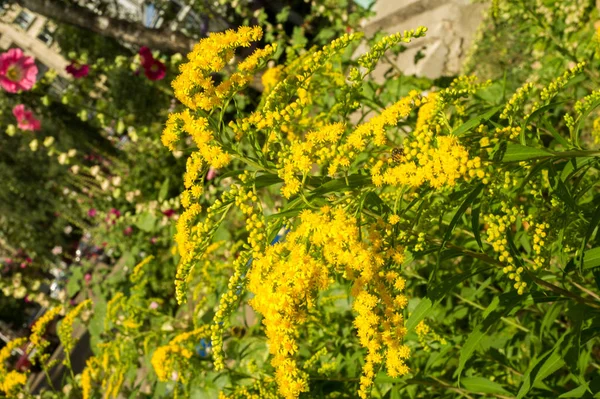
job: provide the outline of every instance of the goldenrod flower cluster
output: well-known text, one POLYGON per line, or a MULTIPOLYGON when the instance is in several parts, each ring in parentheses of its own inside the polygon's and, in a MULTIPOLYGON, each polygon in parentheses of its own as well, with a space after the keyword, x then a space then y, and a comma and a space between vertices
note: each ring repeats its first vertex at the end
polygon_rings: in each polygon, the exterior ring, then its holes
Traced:
POLYGON ((8 398, 17 398, 19 393, 21 393, 27 381, 27 375, 23 373, 14 370, 10 371, 6 370, 5 366, 5 362, 10 358, 12 351, 16 348, 20 347, 27 342, 27 338, 17 338, 7 343, 0 351, 0 391, 8 398))
POLYGON ((27 382, 27 375, 23 373, 14 370, 7 373, 4 377, 0 383, 0 390, 5 394, 7 398, 18 398, 22 392, 23 388, 27 382))
POLYGON ((410 43, 415 38, 424 37, 427 31, 426 27, 421 26, 416 29, 407 30, 386 36, 379 41, 366 53, 359 57, 358 63, 369 72, 373 70, 380 59, 388 50, 400 43, 410 43))
POLYGON ((134 267, 131 275, 130 276, 130 281, 133 283, 137 283, 141 281, 144 276, 142 269, 155 258, 151 255, 144 259, 134 267))
POLYGON ((523 294, 527 285, 522 279, 521 275, 525 268, 515 265, 515 260, 511 253, 507 237, 509 231, 513 226, 521 212, 520 208, 511 207, 503 201, 501 210, 503 214, 501 215, 488 214, 483 216, 483 220, 488 226, 487 230, 488 242, 492 245, 494 252, 499 253, 498 260, 506 264, 502 271, 508 275, 509 279, 514 281, 514 287, 519 294, 523 294))
POLYGON ((251 43, 259 40, 262 36, 262 31, 260 27, 241 27, 236 31, 230 30, 220 33, 212 33, 206 38, 201 40, 187 56, 189 62, 180 66, 180 74, 172 83, 175 95, 182 103, 192 110, 201 109, 207 111, 223 105, 223 101, 234 92, 242 88, 251 80, 259 60, 272 54, 275 50, 274 46, 269 46, 265 49, 259 50, 242 64, 239 65, 239 72, 235 73, 215 87, 211 74, 222 70, 234 56, 235 49, 241 47, 249 47, 251 43))
POLYGON ((434 115, 437 108, 438 95, 432 92, 426 99, 415 98, 418 105, 423 104, 419 111, 417 123, 413 137, 407 137, 404 142, 403 159, 398 162, 391 162, 385 163, 382 159, 378 160, 371 169, 372 178, 375 186, 387 185, 417 187, 427 183, 436 188, 447 186, 454 186, 460 179, 469 179, 475 176, 482 179, 486 176, 482 168, 482 161, 478 156, 471 159, 466 148, 460 144, 457 137, 450 135, 446 136, 436 133, 437 127, 434 115))
POLYGON ((93 380, 94 380, 93 375, 95 372, 95 368, 96 358, 91 356, 86 362, 86 366, 81 374, 81 378, 80 383, 81 383, 82 393, 83 399, 88 399, 91 397, 93 380))
POLYGON ((446 340, 437 333, 427 324, 423 320, 415 327, 415 331, 419 338, 419 342, 423 348, 423 350, 427 352, 430 350, 429 341, 437 341, 444 346, 447 343, 446 340))
POLYGON ((98 366, 92 369, 92 374, 95 368, 102 371, 101 391, 104 393, 103 399, 107 399, 117 397, 125 380, 125 374, 128 368, 137 357, 137 353, 131 350, 131 340, 115 340, 97 345, 101 351, 101 361, 97 361, 98 366))
POLYGON ((284 197, 288 198, 299 191, 302 183, 297 176, 299 174, 304 177, 307 176, 315 165, 323 166, 332 159, 335 153, 335 145, 343 134, 346 126, 342 123, 335 123, 326 125, 317 130, 307 133, 305 141, 297 140, 286 146, 281 150, 282 158, 282 165, 278 171, 279 176, 284 180, 284 185, 281 190, 284 197))
POLYGON ((508 119, 512 123, 519 114, 522 113, 524 105, 530 93, 534 87, 533 83, 529 82, 520 87, 513 95, 505 106, 500 115, 500 119, 508 119))
MULTIPOLYGON (((544 87, 540 93, 540 98, 543 103, 542 105, 546 105, 566 86, 568 82, 580 73, 586 65, 585 62, 580 62, 573 67, 564 72, 563 75, 556 78, 545 87, 544 87)), ((541 105, 538 102, 535 102, 527 117, 540 108, 541 105)))
POLYGON ((405 281, 394 271, 384 272, 382 268, 387 256, 380 240, 378 245, 367 245, 361 241, 357 222, 342 209, 325 207, 321 212, 305 211, 300 215, 300 225, 286 236, 285 240, 267 248, 263 256, 254 260, 249 275, 248 289, 256 296, 249 303, 262 314, 277 381, 281 395, 286 398, 296 398, 308 389, 307 376, 294 358, 299 349, 297 341, 298 328, 307 321, 310 312, 315 310, 317 293, 330 285, 335 275, 340 275, 353 281, 352 295, 356 298, 353 308, 357 313, 355 323, 361 343, 368 351, 363 373, 359 395, 366 398, 377 368, 384 362, 391 377, 406 374, 408 369, 404 362, 409 356, 409 349, 401 343, 406 332, 402 312, 408 301, 402 293, 405 281))
POLYGON ((216 369, 219 370, 224 367, 223 346, 223 332, 229 325, 229 316, 238 304, 241 297, 245 291, 245 286, 247 281, 246 276, 246 270, 248 266, 249 258, 247 253, 243 251, 233 263, 234 268, 233 275, 229 278, 227 290, 219 299, 219 305, 214 317, 211 329, 211 341, 213 348, 213 359, 216 369))
POLYGON ((596 118, 593 122, 592 131, 591 133, 594 140, 595 145, 596 144, 600 143, 600 118, 596 118))
MULTIPOLYGON (((174 338, 166 345, 158 347, 154 352, 151 359, 151 363, 160 381, 169 381, 174 371, 178 371, 185 370, 188 359, 194 354, 187 346, 199 339, 208 337, 210 329, 206 325, 191 331, 180 334, 174 338)), ((178 378, 185 378, 183 373, 178 373, 178 378)))
POLYGON ((532 239, 533 242, 532 249, 535 256, 533 260, 533 266, 534 270, 537 270, 544 265, 546 259, 543 255, 544 249, 546 244, 548 229, 549 231, 550 225, 547 223, 538 223, 532 222, 529 228, 534 230, 534 233, 532 239))
POLYGON ((283 66, 273 66, 275 67, 268 68, 263 74, 261 78, 261 82, 263 85, 265 93, 270 93, 277 84, 282 80, 283 72, 283 66))
POLYGON ((313 101, 310 88, 313 76, 317 71, 330 68, 328 61, 353 42, 363 36, 359 34, 349 34, 336 39, 322 49, 309 52, 286 68, 286 77, 270 91, 264 100, 263 105, 248 117, 236 122, 231 121, 229 125, 235 133, 238 140, 253 129, 259 130, 270 130, 267 134, 267 142, 260 151, 265 154, 269 152, 269 145, 277 139, 281 139, 281 133, 286 131, 292 140, 294 125, 315 128, 314 118, 304 118, 304 111, 308 112, 307 108, 313 101))
POLYGON ((218 399, 279 399, 281 396, 277 394, 275 382, 273 378, 269 377, 265 377, 255 381, 252 385, 238 387, 231 394, 227 395, 223 392, 220 392, 218 399))
POLYGON ((32 358, 34 362, 38 361, 43 365, 49 355, 44 353, 45 349, 48 347, 49 343, 44 337, 48 325, 56 316, 60 314, 63 310, 60 305, 49 310, 41 317, 36 321, 32 328, 32 332, 30 338, 31 346, 27 349, 31 352, 35 347, 36 351, 35 354, 32 358))
POLYGON ((72 336, 73 330, 73 324, 76 318, 85 310, 91 309, 92 302, 89 298, 79 304, 74 308, 68 312, 58 326, 57 333, 62 344, 63 344, 65 355, 65 361, 68 361, 70 353, 74 347, 75 343, 72 336))
POLYGON ((580 100, 576 102, 574 108, 577 114, 579 120, 582 116, 582 115, 586 113, 593 107, 594 103, 597 103, 600 99, 600 90, 595 90, 590 94, 584 97, 580 100))

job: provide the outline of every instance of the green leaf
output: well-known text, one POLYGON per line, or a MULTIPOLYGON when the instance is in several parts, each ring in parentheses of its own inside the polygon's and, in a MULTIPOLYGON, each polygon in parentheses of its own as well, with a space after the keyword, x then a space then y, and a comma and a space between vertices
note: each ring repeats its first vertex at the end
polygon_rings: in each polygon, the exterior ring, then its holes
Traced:
POLYGON ((458 223, 460 219, 469 207, 477 198, 485 185, 479 183, 471 192, 463 202, 459 208, 454 215, 447 229, 446 230, 442 241, 441 248, 443 248, 445 244, 449 239, 455 227, 458 223))
MULTIPOLYGON (((468 359, 470 358, 481 341, 485 336, 487 332, 487 328, 484 328, 483 323, 479 323, 475 328, 469 335, 466 342, 461 349, 460 354, 459 361, 459 365, 456 373, 460 380, 460 376, 468 359)), ((489 315, 489 314, 497 308, 499 304, 499 297, 495 296, 490 304, 484 312, 484 321, 489 315)))
POLYGON ((559 396, 558 398, 581 398, 587 391, 589 383, 586 383, 570 391, 564 393, 559 396))
POLYGON ((587 165, 595 161, 597 159, 594 157, 576 157, 574 158, 570 158, 566 164, 561 172, 560 178, 564 182, 575 172, 582 168, 582 167, 587 165))
POLYGON ((157 219, 156 218, 152 213, 148 212, 143 212, 145 213, 140 214, 135 224, 139 229, 146 232, 150 232, 154 231, 157 219))
MULTIPOLYGON (((585 234, 581 247, 580 251, 585 254, 584 251, 590 239, 596 228, 600 222, 600 201, 593 214, 585 234)), ((583 267, 584 260, 585 256, 582 256, 580 266, 583 267)))
POLYGON ((531 120, 538 116, 544 115, 547 111, 557 107, 558 106, 566 102, 566 100, 562 101, 560 101, 549 104, 541 107, 537 109, 537 110, 530 114, 526 121, 524 123, 522 127, 524 130, 524 128, 528 123, 531 120))
POLYGON ((534 361, 523 377, 523 382, 518 392, 516 399, 522 399, 536 383, 541 382, 547 377, 565 365, 565 363, 561 356, 560 349, 562 342, 566 335, 565 333, 559 340, 552 349, 534 361))
POLYGON ((460 352, 459 365, 454 375, 459 378, 467 362, 471 357, 481 342, 483 338, 487 336, 489 329, 503 317, 516 308, 518 304, 524 305, 522 296, 518 295, 515 290, 495 297, 483 313, 483 321, 474 328, 467 339, 460 352))
POLYGON ((530 147, 518 144, 508 143, 504 152, 502 156, 502 162, 517 162, 547 157, 551 157, 553 155, 549 151, 539 148, 530 147))
POLYGON ((169 177, 167 177, 162 184, 158 195, 158 201, 161 202, 162 202, 167 199, 168 192, 169 188, 169 177))
POLYGON ((332 179, 313 190, 307 198, 310 198, 322 196, 324 194, 334 191, 340 191, 362 187, 371 183, 371 177, 367 175, 354 174, 347 177, 347 183, 345 178, 332 179))
POLYGON ((554 128, 546 119, 542 119, 542 122, 544 126, 552 135, 558 143, 562 145, 566 148, 570 148, 571 147, 570 143, 557 132, 554 128))
POLYGON ((488 111, 476 117, 469 120, 454 130, 452 134, 456 136, 461 136, 482 123, 482 122, 486 121, 496 114, 500 110, 504 108, 503 104, 502 106, 497 106, 492 108, 488 111))
POLYGON ((431 312, 433 305, 432 300, 426 297, 421 300, 417 306, 411 314, 405 324, 406 330, 410 331, 416 327, 420 321, 421 321, 431 312))
POLYGON ((496 394, 510 394, 503 386, 498 383, 491 381, 486 378, 482 377, 465 377, 460 380, 460 384, 467 390, 472 392, 496 394))
POLYGON ((261 188, 266 187, 283 182, 284 181, 275 174, 262 174, 264 175, 257 176, 255 180, 255 184, 256 188, 261 188))
POLYGON ((480 205, 478 200, 477 205, 473 205, 471 213, 471 222, 472 230, 475 239, 481 251, 483 251, 483 247, 480 232, 480 209, 481 211, 480 205))
POLYGON ((560 302, 556 302, 551 305, 549 309, 544 312, 544 317, 541 324, 540 329, 540 339, 542 339, 545 330, 551 326, 557 318, 561 312, 564 304, 560 302))
POLYGON ((583 255, 583 269, 587 269, 592 268, 599 266, 600 266, 600 247, 596 247, 594 248, 584 252, 583 255))
POLYGON ((66 288, 67 293, 69 297, 73 297, 81 289, 83 276, 82 267, 71 267, 72 271, 67 283, 66 288))

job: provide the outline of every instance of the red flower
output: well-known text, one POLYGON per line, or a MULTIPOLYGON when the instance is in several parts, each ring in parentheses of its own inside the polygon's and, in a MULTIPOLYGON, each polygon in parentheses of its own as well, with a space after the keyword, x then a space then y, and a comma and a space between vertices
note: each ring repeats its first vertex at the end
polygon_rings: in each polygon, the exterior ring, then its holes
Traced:
POLYGON ((146 69, 150 67, 154 61, 154 58, 151 51, 148 47, 144 46, 140 48, 139 53, 141 61, 141 65, 146 69))
POLYGON ((168 216, 166 217, 170 218, 175 214, 175 210, 171 209, 167 209, 169 210, 162 211, 163 215, 168 216))
POLYGON ((126 227, 123 231, 123 234, 126 236, 130 236, 133 232, 133 228, 130 226, 126 227))
POLYGON ((19 128, 23 130, 28 130, 35 131, 41 129, 41 122, 33 116, 32 111, 26 110, 24 104, 18 104, 13 109, 13 114, 17 120, 19 128))
POLYGON ((8 92, 15 93, 28 90, 32 88, 36 81, 36 77, 38 70, 33 58, 24 55, 21 49, 14 48, 5 53, 0 54, 0 86, 8 92))
POLYGON ((161 80, 165 77, 166 73, 166 68, 165 64, 155 59, 154 59, 150 65, 144 69, 146 77, 151 80, 155 81, 157 80, 161 80))
POLYGON ((71 75, 76 79, 86 77, 89 73, 89 65, 85 64, 81 64, 77 61, 73 61, 65 68, 67 72, 71 75))

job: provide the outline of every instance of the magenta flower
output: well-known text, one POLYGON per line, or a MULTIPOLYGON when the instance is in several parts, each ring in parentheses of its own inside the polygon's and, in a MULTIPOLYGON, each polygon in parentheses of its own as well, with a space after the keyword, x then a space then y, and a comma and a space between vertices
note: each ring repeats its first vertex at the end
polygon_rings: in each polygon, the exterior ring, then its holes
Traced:
POLYGON ((36 77, 38 70, 33 58, 24 55, 21 49, 14 48, 5 53, 0 54, 0 86, 8 92, 15 93, 28 90, 32 88, 36 81, 36 77))
POLYGON ((154 58, 151 51, 148 47, 144 46, 142 47, 141 47, 138 53, 140 55, 141 63, 142 67, 146 68, 150 68, 153 62, 154 62, 154 58))
POLYGON ((89 73, 89 65, 85 64, 81 64, 77 61, 73 61, 65 68, 66 72, 73 76, 75 79, 86 77, 89 73))
POLYGON ((166 73, 166 68, 165 64, 155 59, 154 59, 149 66, 144 68, 146 77, 151 80, 155 81, 157 80, 161 80, 165 77, 166 73))
POLYGON ((88 216, 93 218, 94 217, 97 215, 97 210, 94 208, 92 208, 88 210, 87 214, 88 216))
POLYGON ((19 129, 26 130, 35 131, 41 129, 41 122, 33 116, 32 111, 26 110, 24 104, 18 104, 13 109, 13 114, 17 120, 19 129))

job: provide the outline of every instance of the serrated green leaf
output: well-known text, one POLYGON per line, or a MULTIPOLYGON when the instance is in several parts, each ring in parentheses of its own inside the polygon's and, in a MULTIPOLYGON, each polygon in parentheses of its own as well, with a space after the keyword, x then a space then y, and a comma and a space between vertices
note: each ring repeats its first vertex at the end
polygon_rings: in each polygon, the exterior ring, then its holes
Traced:
POLYGON ((478 116, 471 119, 464 123, 453 131, 452 134, 458 137, 464 134, 475 127, 479 125, 483 122, 486 121, 496 114, 499 111, 504 108, 504 104, 500 106, 497 106, 492 108, 488 111, 478 116))
POLYGON ((473 392, 482 393, 511 394, 500 384, 483 377, 465 377, 460 380, 460 384, 467 390, 473 392))
POLYGON ((596 157, 577 157, 573 158, 569 158, 561 172, 560 177, 563 182, 567 181, 573 173, 579 170, 583 167, 595 161, 596 157))
POLYGON ((415 309, 411 314, 405 324, 406 330, 410 331, 416 327, 420 321, 421 321, 431 312, 433 304, 430 298, 424 297, 419 303, 415 309))
POLYGON ((547 328, 549 328, 556 319, 561 312, 564 304, 560 302, 554 302, 547 311, 544 312, 544 317, 541 324, 540 329, 540 339, 542 339, 544 333, 547 328))
POLYGON ((553 155, 549 151, 539 148, 525 146, 520 144, 508 143, 501 158, 502 162, 517 162, 548 157, 550 157, 553 155))
POLYGON ((546 119, 542 119, 542 123, 546 129, 550 132, 557 142, 567 148, 571 147, 570 143, 557 132, 554 128, 546 119))
POLYGON ((559 396, 558 398, 579 398, 583 396, 587 391, 588 387, 589 384, 586 383, 570 391, 564 393, 559 396))
POLYGON ((563 335, 551 350, 547 352, 532 363, 532 364, 523 376, 523 382, 518 392, 516 399, 522 399, 531 389, 536 383, 540 383, 547 377, 565 365, 565 363, 560 353, 560 349, 563 341, 566 335, 563 335))
POLYGON ((522 306, 526 305, 522 297, 514 291, 512 291, 495 297, 483 313, 483 321, 476 326, 467 339, 460 352, 459 361, 459 366, 454 374, 459 380, 466 363, 471 357, 483 338, 484 338, 492 326, 498 322, 504 316, 515 310, 518 304, 522 306))
MULTIPOLYGON (((462 347, 460 353, 459 361, 459 365, 456 374, 460 378, 461 374, 467 361, 472 355, 479 344, 486 334, 487 328, 484 329, 484 323, 479 323, 475 328, 469 335, 466 342, 462 347)), ((489 315, 489 314, 497 308, 499 304, 499 297, 495 296, 490 304, 485 310, 483 317, 485 320, 489 315)))

